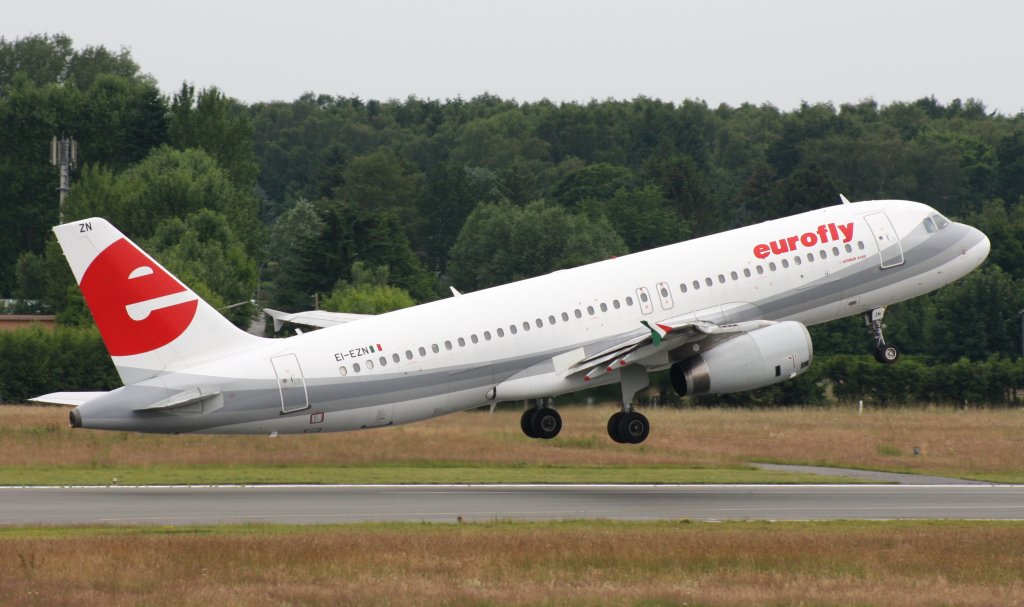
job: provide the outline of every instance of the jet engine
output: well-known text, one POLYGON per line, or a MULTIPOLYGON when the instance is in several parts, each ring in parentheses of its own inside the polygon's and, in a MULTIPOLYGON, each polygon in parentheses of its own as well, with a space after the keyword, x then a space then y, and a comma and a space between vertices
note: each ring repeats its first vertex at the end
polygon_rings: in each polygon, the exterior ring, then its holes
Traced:
POLYGON ((805 326, 797 321, 786 321, 741 334, 706 351, 671 365, 670 374, 673 387, 680 396, 708 393, 719 394, 745 391, 777 383, 801 374, 809 368, 813 354, 812 340, 805 326))

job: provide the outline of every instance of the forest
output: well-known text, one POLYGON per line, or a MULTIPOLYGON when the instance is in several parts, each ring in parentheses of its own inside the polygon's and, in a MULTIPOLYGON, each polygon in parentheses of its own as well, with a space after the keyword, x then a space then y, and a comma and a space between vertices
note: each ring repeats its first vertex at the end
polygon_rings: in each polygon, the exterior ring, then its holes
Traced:
POLYGON ((367 99, 311 93, 294 100, 242 104, 225 91, 183 83, 168 97, 127 51, 76 45, 63 34, 0 39, 0 207, 7 233, 0 241, 0 293, 5 311, 55 313, 61 326, 55 334, 24 330, 0 337, 0 394, 9 401, 56 389, 100 389, 117 384, 88 312, 49 228, 60 222, 93 216, 108 218, 237 325, 248 326, 263 307, 378 313, 448 296, 450 285, 465 292, 825 206, 840 200, 906 199, 924 202, 989 234, 993 251, 982 268, 934 294, 890 307, 886 337, 908 355, 891 370, 868 365, 871 340, 858 317, 812 327, 817 368, 798 380, 745 395, 701 401, 764 404, 866 398, 881 402, 1017 402, 1015 387, 1024 386, 1024 113, 1010 116, 987 111, 983 101, 920 99, 881 105, 868 98, 855 104, 808 102, 788 112, 767 104, 711 107, 699 99, 668 101, 643 97, 576 102, 520 101, 482 94, 470 99, 367 99), (79 151, 69 196, 60 209, 57 170, 49 161, 53 137, 74 137, 79 151))

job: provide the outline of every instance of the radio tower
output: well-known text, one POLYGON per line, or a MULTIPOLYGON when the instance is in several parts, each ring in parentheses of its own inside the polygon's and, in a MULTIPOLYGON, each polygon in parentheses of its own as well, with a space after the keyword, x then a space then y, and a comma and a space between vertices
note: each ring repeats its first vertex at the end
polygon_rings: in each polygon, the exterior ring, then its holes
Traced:
POLYGON ((59 168, 60 179, 59 194, 59 222, 64 223, 64 212, 65 200, 70 189, 70 169, 77 167, 77 142, 71 138, 60 138, 54 137, 51 141, 51 163, 59 168))

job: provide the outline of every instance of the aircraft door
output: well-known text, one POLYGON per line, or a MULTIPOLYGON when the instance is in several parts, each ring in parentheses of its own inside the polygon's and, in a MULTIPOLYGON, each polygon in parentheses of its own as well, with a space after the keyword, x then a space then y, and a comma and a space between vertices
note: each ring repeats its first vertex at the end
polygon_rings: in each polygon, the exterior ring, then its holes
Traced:
POLYGON ((653 310, 653 303, 650 296, 649 290, 645 287, 640 287, 636 289, 636 293, 639 307, 644 315, 652 314, 653 310))
POLYGON ((295 354, 288 354, 270 358, 272 363, 278 383, 281 400, 281 414, 290 413, 303 410, 309 408, 308 396, 303 374, 297 358, 295 354))
POLYGON ((865 216, 865 220, 874 236, 874 240, 880 255, 880 265, 882 269, 897 266, 904 263, 904 256, 901 244, 889 218, 883 211, 865 216))

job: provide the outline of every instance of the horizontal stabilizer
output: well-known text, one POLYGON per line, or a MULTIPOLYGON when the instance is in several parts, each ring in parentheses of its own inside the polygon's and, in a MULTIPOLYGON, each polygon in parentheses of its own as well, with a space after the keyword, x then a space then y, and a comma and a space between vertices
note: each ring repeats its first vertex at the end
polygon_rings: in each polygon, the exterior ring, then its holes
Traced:
POLYGON ((373 316, 367 314, 341 313, 316 310, 294 313, 288 313, 267 308, 263 311, 273 318, 275 331, 279 331, 285 322, 309 326, 324 328, 356 321, 373 316))
POLYGON ((101 396, 107 394, 107 392, 59 392, 51 393, 30 399, 31 401, 42 403, 77 406, 101 396))
MULTIPOLYGON (((197 405, 221 395, 219 390, 207 388, 194 388, 177 393, 170 397, 152 404, 134 410, 137 411, 163 411, 182 408, 192 405, 197 405)), ((205 410, 198 411, 199 412, 210 412, 205 410)))

